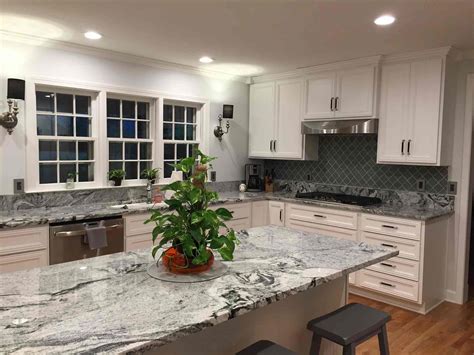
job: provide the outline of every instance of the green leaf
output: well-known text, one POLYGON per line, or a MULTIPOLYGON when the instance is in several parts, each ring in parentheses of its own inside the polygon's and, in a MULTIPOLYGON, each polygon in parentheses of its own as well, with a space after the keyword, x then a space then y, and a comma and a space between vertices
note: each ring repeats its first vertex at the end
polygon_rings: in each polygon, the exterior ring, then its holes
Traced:
POLYGON ((215 211, 218 217, 219 216, 222 220, 227 220, 225 221, 232 219, 233 215, 230 211, 225 208, 219 208, 215 210, 215 211))
POLYGON ((219 254, 222 256, 223 260, 228 261, 234 260, 233 259, 233 253, 228 249, 224 247, 223 247, 219 249, 218 250, 219 254))

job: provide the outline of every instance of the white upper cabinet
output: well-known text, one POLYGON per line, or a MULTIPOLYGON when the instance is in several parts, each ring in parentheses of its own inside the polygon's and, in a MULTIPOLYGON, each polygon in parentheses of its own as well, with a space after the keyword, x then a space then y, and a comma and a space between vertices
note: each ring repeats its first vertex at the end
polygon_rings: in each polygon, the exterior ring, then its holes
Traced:
POLYGON ((323 72, 308 75, 305 79, 304 104, 304 111, 303 115, 304 119, 312 120, 375 117, 376 115, 376 92, 377 64, 353 68, 323 72))
POLYGON ((273 143, 275 132, 275 83, 273 82, 255 84, 250 86, 249 115, 249 157, 266 158, 273 156, 273 143))
POLYGON ((303 140, 303 136, 301 132, 301 122, 302 100, 303 83, 301 79, 290 79, 277 81, 254 84, 250 88, 249 133, 249 157, 254 158, 280 158, 301 159, 303 154, 302 144, 303 140))
POLYGON ((382 69, 379 129, 377 163, 390 163, 412 165, 448 165, 450 154, 442 154, 442 140, 446 141, 450 139, 448 135, 449 130, 446 126, 449 122, 445 122, 445 133, 443 137, 443 107, 445 98, 444 87, 446 64, 446 56, 431 56, 426 58, 420 57, 410 60, 404 60, 400 62, 392 62, 385 64, 382 69))

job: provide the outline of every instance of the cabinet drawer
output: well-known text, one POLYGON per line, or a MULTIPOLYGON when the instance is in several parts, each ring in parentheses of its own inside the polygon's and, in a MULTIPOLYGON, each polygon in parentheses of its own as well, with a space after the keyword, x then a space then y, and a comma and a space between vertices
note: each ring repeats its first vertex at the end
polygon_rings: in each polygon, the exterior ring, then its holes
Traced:
POLYGON ((332 237, 349 240, 357 241, 357 230, 352 230, 334 227, 323 225, 306 222, 290 220, 286 225, 288 227, 307 232, 312 233, 319 234, 319 235, 332 237))
POLYGON ((150 218, 150 213, 140 214, 126 216, 124 217, 125 221, 125 237, 136 235, 146 234, 149 233, 150 239, 152 231, 156 225, 155 223, 144 224, 145 221, 150 218))
POLYGON ((286 212, 287 218, 287 222, 293 221, 315 223, 313 224, 327 225, 344 228, 353 229, 357 229, 357 213, 336 210, 302 205, 298 205, 288 204, 288 211, 286 212))
POLYGON ((41 227, 14 229, 0 231, 0 255, 5 255, 24 252, 46 249, 48 248, 49 240, 49 226, 41 226, 41 227))
POLYGON ((363 214, 361 216, 361 229, 370 232, 378 233, 410 239, 416 240, 420 240, 421 232, 421 222, 405 219, 404 219, 363 214))
POLYGON ((131 236, 126 238, 125 241, 125 251, 129 251, 141 249, 148 249, 152 247, 153 245, 151 232, 146 234, 138 235, 131 236))
POLYGON ((414 260, 419 260, 420 256, 420 243, 417 241, 405 239, 389 236, 361 231, 361 241, 371 244, 380 245, 387 248, 392 248, 399 251, 398 257, 403 258, 414 260))
POLYGON ((395 257, 390 259, 368 267, 368 269, 387 274, 404 278, 416 281, 419 281, 419 262, 417 261, 395 257))
POLYGON ((2 256, 0 256, 0 273, 18 271, 30 269, 38 267, 43 267, 48 265, 48 254, 47 250, 42 250, 38 251, 34 251, 2 256))
POLYGON ((419 288, 418 282, 404 279, 369 270, 362 269, 357 276, 357 286, 370 289, 382 293, 416 302, 418 302, 419 288))

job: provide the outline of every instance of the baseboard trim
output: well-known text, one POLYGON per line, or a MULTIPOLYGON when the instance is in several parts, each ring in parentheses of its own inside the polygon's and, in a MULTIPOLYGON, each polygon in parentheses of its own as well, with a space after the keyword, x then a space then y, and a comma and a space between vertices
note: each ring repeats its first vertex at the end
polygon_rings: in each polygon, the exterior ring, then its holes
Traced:
POLYGON ((456 291, 447 289, 445 292, 445 300, 452 303, 459 304, 463 304, 464 302, 464 300, 462 296, 460 297, 457 293, 456 291))

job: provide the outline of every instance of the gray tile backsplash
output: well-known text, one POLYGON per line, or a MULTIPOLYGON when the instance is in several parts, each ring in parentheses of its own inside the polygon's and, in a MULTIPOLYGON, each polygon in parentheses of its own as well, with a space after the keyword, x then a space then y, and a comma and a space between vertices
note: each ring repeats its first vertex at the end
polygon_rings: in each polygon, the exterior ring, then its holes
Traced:
POLYGON ((448 167, 432 167, 376 164, 377 142, 377 135, 329 135, 319 137, 319 161, 265 160, 265 170, 275 169, 276 179, 303 181, 307 181, 307 176, 311 175, 311 181, 316 183, 364 187, 383 189, 410 191, 416 191, 417 181, 421 179, 426 181, 425 191, 429 193, 446 194, 448 182, 448 167))

